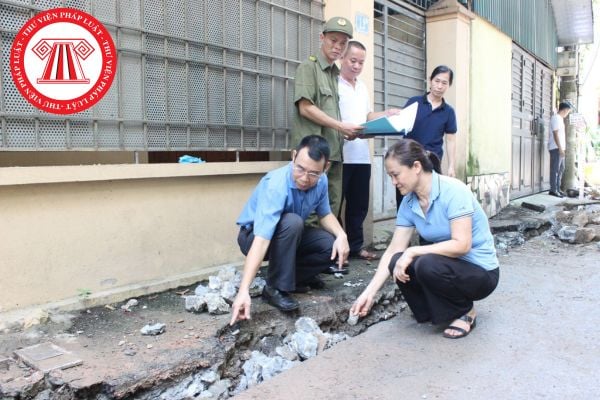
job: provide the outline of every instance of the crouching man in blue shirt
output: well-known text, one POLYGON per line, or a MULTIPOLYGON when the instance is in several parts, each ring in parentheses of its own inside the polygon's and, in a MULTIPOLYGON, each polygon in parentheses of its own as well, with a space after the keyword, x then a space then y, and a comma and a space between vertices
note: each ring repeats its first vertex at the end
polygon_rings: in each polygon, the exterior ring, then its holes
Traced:
POLYGON ((238 243, 246 258, 243 269, 243 276, 239 290, 232 307, 231 325, 238 320, 250 319, 251 302, 249 288, 263 260, 269 261, 265 287, 262 294, 263 299, 282 311, 292 311, 299 307, 298 302, 288 293, 304 290, 308 287, 323 288, 325 284, 316 276, 327 269, 337 257, 337 268, 341 270, 349 252, 349 246, 345 232, 331 211, 329 204, 327 177, 325 173, 329 165, 330 146, 323 137, 317 135, 305 136, 293 152, 290 164, 270 172, 259 182, 237 221, 240 228, 238 243), (303 223, 314 210, 318 216, 323 229, 307 227, 303 223))

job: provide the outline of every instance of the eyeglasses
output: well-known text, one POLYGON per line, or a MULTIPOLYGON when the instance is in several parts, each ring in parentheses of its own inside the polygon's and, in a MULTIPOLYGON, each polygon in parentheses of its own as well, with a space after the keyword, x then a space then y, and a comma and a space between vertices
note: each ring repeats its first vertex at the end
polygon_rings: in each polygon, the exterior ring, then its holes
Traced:
POLYGON ((295 173, 296 173, 300 175, 307 175, 308 178, 312 180, 318 180, 322 174, 323 173, 310 172, 301 166, 295 163, 294 162, 293 166, 295 173))

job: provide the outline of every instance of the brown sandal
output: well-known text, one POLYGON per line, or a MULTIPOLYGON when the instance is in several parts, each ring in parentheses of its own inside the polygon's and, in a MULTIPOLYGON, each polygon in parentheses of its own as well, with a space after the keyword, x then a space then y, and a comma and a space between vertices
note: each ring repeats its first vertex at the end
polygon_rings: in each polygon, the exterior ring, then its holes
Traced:
POLYGON ((365 249, 361 249, 358 253, 354 254, 351 255, 351 258, 355 258, 364 260, 369 261, 376 260, 380 258, 376 253, 369 252, 369 251, 365 249))

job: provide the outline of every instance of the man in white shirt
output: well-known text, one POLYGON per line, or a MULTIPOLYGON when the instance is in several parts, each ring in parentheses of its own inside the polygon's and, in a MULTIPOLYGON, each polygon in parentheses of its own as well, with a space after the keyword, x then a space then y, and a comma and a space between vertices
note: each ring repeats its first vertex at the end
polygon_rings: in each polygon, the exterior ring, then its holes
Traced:
MULTIPOLYGON (((369 146, 367 139, 358 138, 351 140, 345 140, 343 148, 343 185, 342 190, 345 207, 344 225, 350 246, 350 256, 370 260, 376 258, 376 254, 370 252, 363 248, 363 223, 368 211, 371 168, 371 162, 369 146)), ((366 49, 359 41, 349 41, 346 51, 341 59, 341 67, 338 81, 339 105, 342 121, 358 124, 387 115, 394 115, 399 113, 401 109, 391 109, 380 112, 373 112, 367 87, 358 77, 362 71, 366 57, 366 49)))
POLYGON ((563 175, 565 166, 564 167, 566 137, 564 120, 571 111, 570 103, 562 102, 559 105, 558 113, 552 116, 550 121, 551 131, 548 142, 548 148, 550 155, 550 188, 549 195, 562 198, 564 197, 564 193, 560 191, 562 175, 563 175))

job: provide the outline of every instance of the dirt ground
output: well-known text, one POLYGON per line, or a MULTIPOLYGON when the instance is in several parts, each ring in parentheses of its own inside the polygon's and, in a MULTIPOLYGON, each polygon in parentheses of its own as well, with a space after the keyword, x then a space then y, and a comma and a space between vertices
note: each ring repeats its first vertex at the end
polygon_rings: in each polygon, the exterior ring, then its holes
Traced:
MULTIPOLYGON (((51 315, 50 322, 24 330, 16 329, 0 334, 0 356, 10 357, 15 350, 40 343, 51 342, 73 353, 84 361, 82 365, 50 373, 58 384, 48 384, 48 378, 21 363, 10 362, 8 370, 0 370, 0 398, 26 398, 44 388, 66 387, 71 398, 95 398, 101 394, 113 398, 134 398, 160 385, 169 386, 190 373, 209 368, 222 370, 223 378, 237 378, 240 372, 240 354, 256 345, 257 340, 265 336, 282 337, 294 330, 294 322, 301 316, 309 316, 317 321, 324 331, 337 329, 346 320, 349 307, 370 278, 376 265, 362 260, 351 260, 351 273, 342 279, 329 275, 322 275, 327 285, 327 289, 296 295, 302 308, 296 313, 283 314, 258 298, 253 300, 251 321, 229 328, 230 314, 212 315, 205 313, 192 313, 185 311, 183 295, 193 293, 196 286, 183 287, 139 298, 139 304, 127 312, 120 308, 126 302, 88 309, 76 313, 51 315), (162 323, 166 325, 166 332, 157 336, 142 336, 139 331, 145 324, 162 323), (349 282, 354 286, 343 286, 349 282)), ((380 319, 391 318, 397 312, 389 305, 381 308, 371 319, 353 327, 346 326, 348 334, 355 335, 380 319)), ((390 284, 388 290, 395 292, 395 286, 390 284)))

